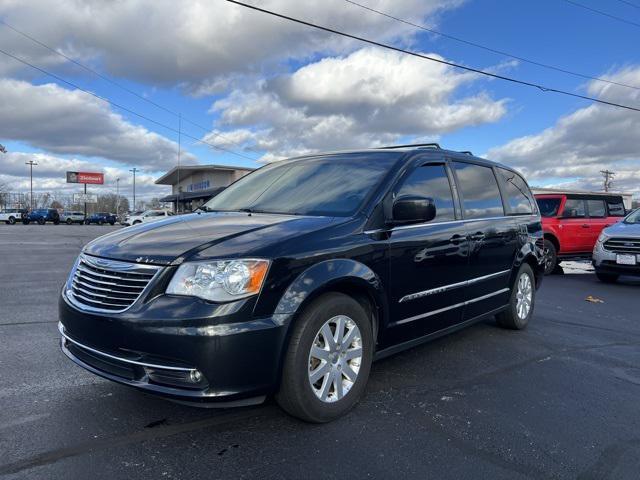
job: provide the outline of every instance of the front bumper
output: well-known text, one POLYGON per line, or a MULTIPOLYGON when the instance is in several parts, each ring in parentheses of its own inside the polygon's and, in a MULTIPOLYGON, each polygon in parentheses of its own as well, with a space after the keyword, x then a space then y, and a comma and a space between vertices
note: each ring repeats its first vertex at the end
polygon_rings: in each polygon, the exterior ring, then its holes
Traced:
POLYGON ((603 248, 602 244, 598 242, 594 248, 592 259, 592 264, 595 270, 600 273, 635 276, 640 276, 640 261, 635 265, 621 265, 616 263, 616 253, 603 248))
POLYGON ((277 387, 288 318, 251 318, 255 299, 217 305, 187 297, 161 295, 122 314, 99 314, 80 310, 69 304, 63 294, 59 302, 59 324, 62 351, 77 364, 93 373, 113 381, 171 399, 192 404, 221 407, 259 403, 277 387))

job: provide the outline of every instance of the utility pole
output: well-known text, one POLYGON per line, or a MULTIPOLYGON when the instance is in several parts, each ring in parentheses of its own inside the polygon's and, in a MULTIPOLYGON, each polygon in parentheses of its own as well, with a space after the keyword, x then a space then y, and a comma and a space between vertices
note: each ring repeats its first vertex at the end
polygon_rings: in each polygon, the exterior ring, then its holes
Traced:
POLYGON ((32 211, 33 209, 33 167, 34 165, 38 165, 38 163, 31 160, 27 161, 29 162, 25 162, 25 164, 30 166, 30 205, 32 211))
POLYGON ((179 114, 178 135, 178 153, 177 162, 178 166, 177 175, 177 183, 178 189, 176 197, 176 207, 175 212, 176 214, 180 213, 180 202, 181 192, 180 179, 181 157, 181 114, 179 114))
POLYGON ((116 196, 117 194, 116 201, 116 216, 120 215, 119 214, 119 206, 120 202, 119 191, 119 184, 120 178, 116 178, 116 196))
POLYGON ((136 191, 135 193, 136 185, 136 172, 139 170, 135 167, 129 170, 129 171, 133 173, 133 204, 132 211, 135 211, 136 207, 136 191))
POLYGON ((604 179, 603 183, 604 189, 605 192, 609 192, 611 188, 615 174, 616 173, 607 169, 599 172, 603 175, 604 179))

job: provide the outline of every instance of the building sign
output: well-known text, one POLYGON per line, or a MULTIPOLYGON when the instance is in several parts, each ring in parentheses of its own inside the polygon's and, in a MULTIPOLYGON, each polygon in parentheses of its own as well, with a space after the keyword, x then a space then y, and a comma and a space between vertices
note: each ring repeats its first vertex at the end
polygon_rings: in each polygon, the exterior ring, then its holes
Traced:
POLYGON ((74 203, 78 204, 85 203, 97 203, 97 195, 95 194, 89 194, 77 193, 73 195, 74 203))
POLYGON ((97 172, 80 172, 66 171, 66 182, 69 183, 92 184, 104 184, 104 174, 97 172))
POLYGON ((187 189, 190 193, 191 192, 202 190, 209 188, 210 184, 210 180, 205 180, 200 182, 199 182, 188 185, 187 189))

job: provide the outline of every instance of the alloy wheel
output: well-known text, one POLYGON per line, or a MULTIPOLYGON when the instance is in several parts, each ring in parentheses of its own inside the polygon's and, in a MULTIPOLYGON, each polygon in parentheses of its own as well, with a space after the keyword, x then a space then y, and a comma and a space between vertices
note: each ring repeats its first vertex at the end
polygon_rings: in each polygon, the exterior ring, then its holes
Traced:
POLYGON ((517 284, 516 299, 516 310, 518 317, 522 320, 526 319, 531 309, 533 296, 533 289, 531 279, 528 274, 524 273, 519 277, 517 284))
POLYGON ((343 315, 338 315, 325 322, 315 336, 309 355, 308 366, 308 379, 314 393, 321 401, 329 403, 335 402, 341 399, 350 391, 357 379, 362 359, 362 335, 357 325, 350 317, 343 315))

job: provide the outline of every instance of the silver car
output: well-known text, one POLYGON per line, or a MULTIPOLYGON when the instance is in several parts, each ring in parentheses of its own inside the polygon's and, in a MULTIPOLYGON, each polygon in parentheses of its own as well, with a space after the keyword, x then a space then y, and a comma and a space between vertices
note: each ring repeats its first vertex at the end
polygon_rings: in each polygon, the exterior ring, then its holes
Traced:
POLYGON ((640 208, 626 216, 623 221, 604 229, 600 235, 594 247, 592 261, 597 277, 602 281, 608 283, 615 282, 620 275, 627 275, 640 276, 640 208))
POLYGON ((64 210, 60 217, 60 221, 66 223, 70 225, 74 223, 83 224, 85 219, 84 213, 79 211, 68 211, 64 210))

